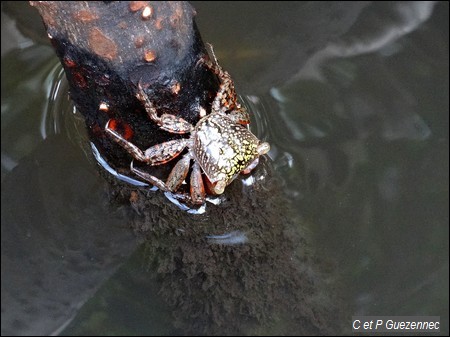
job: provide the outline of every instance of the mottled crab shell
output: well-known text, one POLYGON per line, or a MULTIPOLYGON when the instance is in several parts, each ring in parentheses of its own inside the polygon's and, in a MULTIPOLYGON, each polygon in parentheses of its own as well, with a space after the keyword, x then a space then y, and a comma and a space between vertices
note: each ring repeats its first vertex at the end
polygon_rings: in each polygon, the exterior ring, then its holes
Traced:
POLYGON ((226 115, 222 113, 214 113, 205 117, 198 122, 193 133, 193 146, 191 149, 195 159, 203 170, 212 183, 222 180, 226 181, 227 185, 255 159, 259 156, 257 149, 261 141, 245 127, 236 123, 226 115))

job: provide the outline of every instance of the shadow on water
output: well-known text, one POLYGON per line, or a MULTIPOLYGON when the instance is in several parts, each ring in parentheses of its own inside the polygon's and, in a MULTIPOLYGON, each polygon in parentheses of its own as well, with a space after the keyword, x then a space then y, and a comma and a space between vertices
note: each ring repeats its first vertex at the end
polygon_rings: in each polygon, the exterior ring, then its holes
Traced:
POLYGON ((381 3, 266 3, 212 4, 195 2, 199 27, 205 41, 213 42, 222 65, 233 75, 244 101, 254 113, 253 129, 273 146, 269 156, 252 175, 235 181, 217 206, 208 202, 204 214, 188 214, 169 202, 161 193, 142 190, 122 182, 105 183, 113 176, 98 168, 83 132, 83 124, 67 98, 67 88, 52 50, 32 28, 36 21, 22 22, 17 13, 26 10, 23 4, 2 6, 2 334, 164 334, 208 333, 217 334, 314 334, 349 333, 351 315, 439 315, 442 322, 441 334, 448 332, 448 3, 403 2, 381 3))

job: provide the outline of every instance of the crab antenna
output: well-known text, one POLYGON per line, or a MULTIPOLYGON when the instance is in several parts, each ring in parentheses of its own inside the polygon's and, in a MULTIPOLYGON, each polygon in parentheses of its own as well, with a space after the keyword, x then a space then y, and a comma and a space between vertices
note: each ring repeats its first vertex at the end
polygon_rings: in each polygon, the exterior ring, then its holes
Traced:
POLYGON ((207 43, 208 46, 210 50, 216 64, 218 65, 218 61, 213 48, 213 45, 209 43, 207 43))

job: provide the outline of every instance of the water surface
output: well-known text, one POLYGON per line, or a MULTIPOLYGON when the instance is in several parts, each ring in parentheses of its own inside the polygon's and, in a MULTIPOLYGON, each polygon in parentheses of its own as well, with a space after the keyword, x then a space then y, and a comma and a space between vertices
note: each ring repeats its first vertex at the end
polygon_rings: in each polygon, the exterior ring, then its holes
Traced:
MULTIPOLYGON (((442 334, 448 334, 448 185, 448 91, 448 3, 407 2, 338 4, 322 3, 195 3, 199 28, 205 41, 212 42, 222 64, 235 79, 240 94, 254 112, 254 130, 271 144, 270 159, 282 179, 283 191, 295 207, 304 227, 311 232, 314 250, 333 265, 333 280, 342 286, 343 307, 352 315, 441 315, 442 334)), ((148 280, 135 239, 125 226, 130 210, 121 208, 113 211, 105 194, 105 181, 99 176, 83 134, 83 126, 67 97, 67 85, 51 48, 38 33, 20 32, 15 27, 17 8, 9 6, 2 16, 2 333, 59 333, 81 311, 64 334, 174 334, 169 311, 157 296, 157 287, 148 280), (140 301, 148 293, 155 294, 152 301, 140 301), (110 278, 124 260, 127 264, 110 278)), ((18 27, 27 27, 31 23, 18 21, 18 27)))

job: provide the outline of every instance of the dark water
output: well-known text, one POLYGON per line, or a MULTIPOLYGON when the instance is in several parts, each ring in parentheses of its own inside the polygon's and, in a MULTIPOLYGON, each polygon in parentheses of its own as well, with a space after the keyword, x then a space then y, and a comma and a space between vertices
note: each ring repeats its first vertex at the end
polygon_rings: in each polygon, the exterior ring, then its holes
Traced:
MULTIPOLYGON (((354 315, 441 315, 442 334, 448 334, 448 255, 449 200, 448 195, 449 112, 448 3, 281 3, 192 3, 197 10, 197 23, 205 41, 212 42, 222 64, 233 76, 240 92, 255 114, 254 130, 271 144, 270 159, 283 181, 284 193, 292 200, 309 231, 318 254, 332 258, 337 270, 335 278, 343 287, 345 305, 354 315)), ((28 5, 5 4, 2 10, 2 334, 52 333, 77 334, 170 334, 176 332, 170 322, 170 312, 158 298, 156 285, 150 282, 140 262, 141 252, 133 236, 125 227, 129 210, 121 208, 112 211, 105 194, 104 180, 98 176, 95 162, 86 150, 82 121, 74 111, 67 97, 67 85, 51 48, 40 31, 38 14, 21 15, 28 5), (155 293, 155 298, 142 300, 147 293, 155 293), (63 331, 77 314, 76 319, 63 331)))

